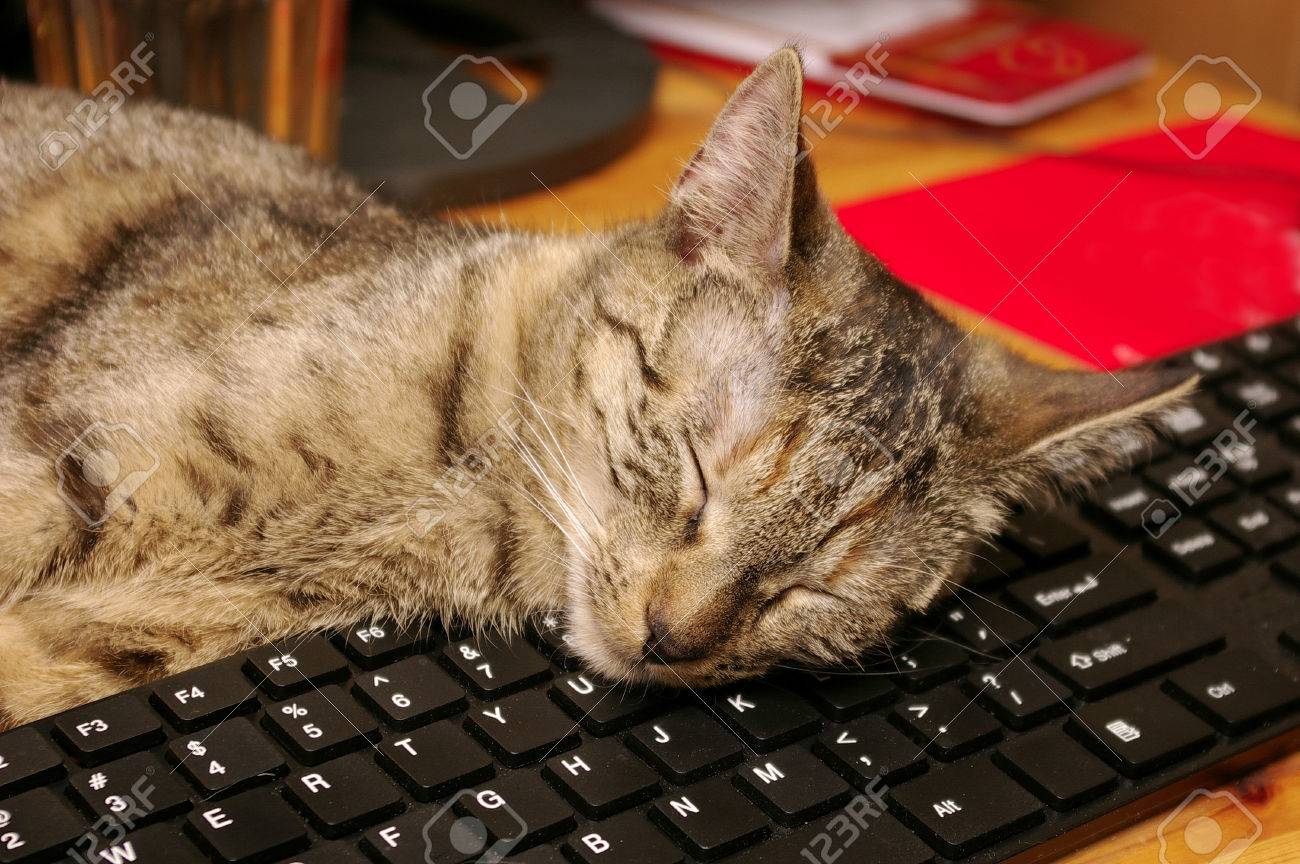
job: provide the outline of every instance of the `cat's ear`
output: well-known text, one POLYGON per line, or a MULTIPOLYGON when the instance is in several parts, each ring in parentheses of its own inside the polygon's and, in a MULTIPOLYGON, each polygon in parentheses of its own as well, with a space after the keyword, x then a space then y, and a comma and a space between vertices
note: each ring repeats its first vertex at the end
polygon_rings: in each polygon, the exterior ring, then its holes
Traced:
POLYGON ((802 59, 795 48, 785 48, 770 56, 744 80, 719 114, 704 143, 686 165, 672 190, 670 202, 663 216, 673 250, 686 261, 701 259, 712 248, 739 265, 774 276, 782 270, 800 230, 798 222, 807 210, 809 219, 824 209, 800 135, 803 82, 802 59))
POLYGON ((1028 361, 998 346, 984 345, 978 365, 986 421, 996 430, 1002 452, 995 467, 998 477, 1012 484, 1020 494, 1034 487, 1068 488, 1088 484, 1128 464, 1144 447, 1163 414, 1178 406, 1196 387, 1198 376, 1176 368, 1147 368, 1110 373, 1051 369, 1028 361))

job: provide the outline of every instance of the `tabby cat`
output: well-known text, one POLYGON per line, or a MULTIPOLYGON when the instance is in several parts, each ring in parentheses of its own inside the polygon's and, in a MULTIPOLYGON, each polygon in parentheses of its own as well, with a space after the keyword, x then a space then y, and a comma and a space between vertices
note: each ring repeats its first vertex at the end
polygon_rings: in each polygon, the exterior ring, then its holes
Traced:
POLYGON ((0 725, 10 726, 280 637, 367 620, 448 621, 513 628, 537 610, 563 609, 577 650, 594 671, 614 678, 700 686, 759 673, 775 663, 839 662, 877 644, 904 614, 924 609, 1023 495, 1083 483, 1120 464, 1155 419, 1195 385, 1182 375, 1145 370, 1111 375, 1046 370, 951 325, 843 233, 819 191, 800 134, 802 68, 796 51, 774 54, 736 90, 657 217, 594 234, 557 235, 442 225, 383 205, 348 179, 228 121, 142 101, 125 106, 54 171, 40 160, 37 143, 72 110, 76 96, 13 84, 0 86, 0 480, 0 725))

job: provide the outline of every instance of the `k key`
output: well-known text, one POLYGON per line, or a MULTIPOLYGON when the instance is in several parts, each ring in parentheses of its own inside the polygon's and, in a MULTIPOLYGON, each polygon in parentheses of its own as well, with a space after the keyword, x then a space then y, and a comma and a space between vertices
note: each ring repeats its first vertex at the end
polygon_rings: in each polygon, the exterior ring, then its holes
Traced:
POLYGON ((821 724, 819 717, 807 702, 789 691, 762 681, 742 683, 722 692, 717 708, 725 722, 753 748, 761 752, 775 749, 817 730, 821 724))

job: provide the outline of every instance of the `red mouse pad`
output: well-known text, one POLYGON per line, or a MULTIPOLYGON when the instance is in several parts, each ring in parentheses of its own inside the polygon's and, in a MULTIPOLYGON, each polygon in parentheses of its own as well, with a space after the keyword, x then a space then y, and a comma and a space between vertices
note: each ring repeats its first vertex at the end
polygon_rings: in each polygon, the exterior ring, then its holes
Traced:
MULTIPOLYGON (((1228 336, 1300 312, 1300 141, 1238 124, 1200 160, 1192 160, 1163 132, 1127 139, 1075 155, 1036 157, 996 171, 914 188, 903 193, 844 206, 838 212, 846 229, 908 283, 956 302, 1098 367, 1117 368, 1228 336)), ((1180 140, 1204 138, 1208 125, 1176 128, 1180 140)))

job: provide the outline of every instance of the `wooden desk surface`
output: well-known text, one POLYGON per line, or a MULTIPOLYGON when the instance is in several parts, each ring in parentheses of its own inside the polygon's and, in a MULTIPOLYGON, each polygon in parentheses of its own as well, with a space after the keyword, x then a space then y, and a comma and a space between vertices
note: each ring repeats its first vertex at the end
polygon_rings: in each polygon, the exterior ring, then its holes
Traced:
MULTIPOLYGON (((1156 129, 1156 92, 1181 64, 1161 62, 1151 76, 1128 88, 1019 130, 985 131, 867 101, 848 112, 832 133, 814 145, 813 156, 824 191, 834 203, 914 188, 918 180, 927 185, 970 172, 991 169, 1038 152, 1067 152, 1111 139, 1156 129)), ((666 189, 703 136, 740 76, 705 64, 674 58, 661 69, 652 118, 642 139, 631 151, 597 172, 570 182, 540 189, 535 193, 464 213, 530 226, 580 231, 654 213, 662 206, 666 189)), ((1293 864, 1300 861, 1300 754, 1294 754, 1223 787, 1237 796, 1262 823, 1263 834, 1235 861, 1239 864, 1293 864)), ((1161 860, 1156 830, 1168 813, 1157 814, 1061 860, 1067 864, 1180 864, 1161 860)), ((978 333, 1007 341, 1042 362, 1069 366, 1074 360, 989 320, 975 327, 980 317, 964 309, 944 304, 943 310, 978 333)), ((1250 115, 1251 122, 1300 136, 1300 114, 1264 100, 1250 115)), ((1217 805, 1204 799, 1195 806, 1195 813, 1210 815, 1217 805)), ((1224 85, 1227 97, 1243 92, 1241 86, 1224 85)))

